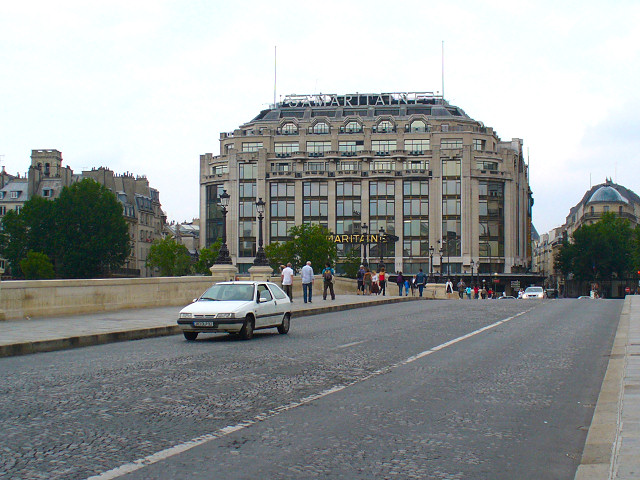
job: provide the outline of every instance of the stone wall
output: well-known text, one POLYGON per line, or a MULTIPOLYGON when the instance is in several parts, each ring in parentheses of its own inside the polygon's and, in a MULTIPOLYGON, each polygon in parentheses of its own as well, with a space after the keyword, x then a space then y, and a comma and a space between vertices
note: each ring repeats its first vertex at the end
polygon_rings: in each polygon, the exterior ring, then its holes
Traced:
MULTIPOLYGON (((43 317, 112 311, 120 309, 186 305, 212 285, 212 277, 188 276, 186 277, 168 277, 117 279, 53 280, 10 281, 0 282, 0 320, 30 317, 43 317)), ((334 288, 336 294, 356 294, 356 280, 336 277, 334 288)), ((300 277, 294 277, 293 299, 302 299, 302 289, 300 277)), ((316 299, 322 296, 322 278, 316 276, 313 294, 316 299)), ((280 277, 272 277, 271 280, 280 285, 280 277)))

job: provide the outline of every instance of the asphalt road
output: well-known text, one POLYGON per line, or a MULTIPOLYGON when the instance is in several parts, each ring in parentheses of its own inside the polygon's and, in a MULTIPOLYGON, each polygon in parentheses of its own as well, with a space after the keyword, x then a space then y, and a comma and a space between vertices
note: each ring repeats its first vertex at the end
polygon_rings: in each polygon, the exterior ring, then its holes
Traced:
POLYGON ((311 478, 378 479, 572 479, 578 464, 615 333, 622 302, 611 300, 411 302, 294 319, 289 335, 283 336, 272 331, 260 332, 248 343, 225 335, 205 336, 193 343, 175 336, 0 359, 3 381, 0 387, 0 478, 56 479, 96 478, 156 479, 307 479, 311 478))

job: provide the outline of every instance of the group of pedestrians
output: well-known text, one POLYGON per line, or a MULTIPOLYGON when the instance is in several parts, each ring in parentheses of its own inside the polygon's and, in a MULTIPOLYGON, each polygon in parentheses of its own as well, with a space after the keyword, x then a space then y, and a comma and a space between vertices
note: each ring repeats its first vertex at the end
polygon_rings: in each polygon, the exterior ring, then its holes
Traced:
MULTIPOLYGON (((310 261, 307 261, 300 271, 303 293, 303 299, 304 303, 312 303, 313 291, 313 286, 315 279, 315 275, 310 261)), ((334 290, 335 276, 335 271, 328 261, 321 273, 323 284, 323 299, 327 300, 327 293, 329 293, 332 300, 336 299, 334 290)), ((280 269, 281 271, 281 279, 282 287, 293 303, 293 278, 294 274, 292 264, 288 263, 286 266, 282 265, 280 269)))
POLYGON ((497 298, 497 292, 496 292, 490 288, 492 287, 486 288, 484 283, 481 288, 478 284, 472 285, 466 285, 462 278, 457 285, 457 289, 460 299, 462 299, 466 296, 467 299, 490 299, 497 298))
POLYGON ((386 287, 388 278, 384 267, 380 267, 377 271, 373 272, 367 267, 360 265, 359 269, 356 275, 357 285, 357 295, 386 295, 386 287))

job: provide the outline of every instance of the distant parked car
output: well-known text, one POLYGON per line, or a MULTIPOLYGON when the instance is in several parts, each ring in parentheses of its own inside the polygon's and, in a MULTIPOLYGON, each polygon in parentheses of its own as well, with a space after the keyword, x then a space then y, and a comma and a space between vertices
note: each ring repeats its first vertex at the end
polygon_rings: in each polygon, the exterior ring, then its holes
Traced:
POLYGON ((269 282, 247 281, 236 281, 234 282, 220 282, 213 285, 191 304, 182 309, 179 314, 178 324, 187 340, 192 341, 196 339, 199 333, 227 332, 233 334, 238 334, 244 339, 251 339, 255 329, 277 328, 280 334, 287 334, 290 328, 291 314, 291 301, 284 291, 276 284, 269 282))
POLYGON ((544 290, 542 287, 538 286, 532 286, 525 289, 522 299, 543 299, 544 297, 544 290))
POLYGON ((545 292, 546 297, 549 298, 553 299, 554 298, 558 298, 558 289, 548 288, 545 292))

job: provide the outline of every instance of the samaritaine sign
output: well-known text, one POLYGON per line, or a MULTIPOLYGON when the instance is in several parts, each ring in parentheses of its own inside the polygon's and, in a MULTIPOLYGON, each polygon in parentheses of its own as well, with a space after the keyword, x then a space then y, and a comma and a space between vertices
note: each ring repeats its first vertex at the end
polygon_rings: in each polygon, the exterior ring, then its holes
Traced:
POLYGON ((396 93, 364 94, 359 93, 339 95, 335 94, 287 95, 281 103, 281 107, 324 107, 341 106, 345 107, 399 105, 420 104, 435 104, 437 99, 443 98, 430 92, 398 92, 396 93))
POLYGON ((331 242, 344 244, 345 243, 353 244, 351 243, 389 243, 398 241, 399 237, 389 234, 380 235, 376 234, 338 234, 336 235, 328 235, 331 242))

